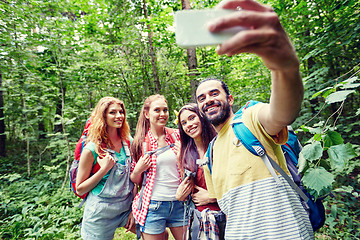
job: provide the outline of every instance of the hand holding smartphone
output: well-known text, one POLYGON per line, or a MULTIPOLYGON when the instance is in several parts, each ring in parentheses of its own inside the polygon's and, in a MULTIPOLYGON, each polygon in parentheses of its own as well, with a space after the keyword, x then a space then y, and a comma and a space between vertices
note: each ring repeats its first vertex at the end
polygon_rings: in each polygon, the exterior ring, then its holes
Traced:
POLYGON ((176 43, 181 47, 188 48, 192 47, 207 46, 211 46, 220 44, 230 38, 235 34, 241 31, 247 29, 240 26, 230 28, 220 32, 213 33, 208 30, 208 24, 214 20, 223 17, 232 13, 236 12, 235 10, 219 9, 205 9, 203 10, 184 10, 175 12, 175 18, 174 16, 176 43))

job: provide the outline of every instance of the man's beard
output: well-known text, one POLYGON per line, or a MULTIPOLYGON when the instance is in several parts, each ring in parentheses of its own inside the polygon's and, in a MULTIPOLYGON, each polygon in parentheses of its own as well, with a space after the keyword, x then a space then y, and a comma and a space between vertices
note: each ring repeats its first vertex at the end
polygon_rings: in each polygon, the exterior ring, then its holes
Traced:
MULTIPOLYGON (((221 124, 225 123, 230 116, 230 112, 231 112, 230 106, 227 99, 227 101, 224 104, 217 101, 217 105, 218 103, 220 107, 220 111, 217 114, 216 113, 212 119, 212 115, 208 116, 207 114, 204 114, 207 119, 209 120, 212 125, 216 127, 221 124)), ((205 112, 204 109, 203 112, 205 112)), ((206 105, 205 107, 207 107, 206 105)))

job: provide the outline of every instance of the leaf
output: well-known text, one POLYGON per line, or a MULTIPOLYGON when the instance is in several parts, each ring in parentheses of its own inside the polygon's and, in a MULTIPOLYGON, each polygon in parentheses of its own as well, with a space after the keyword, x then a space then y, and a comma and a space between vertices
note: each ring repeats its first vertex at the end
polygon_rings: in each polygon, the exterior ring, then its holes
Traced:
POLYGON ((299 153, 298 164, 298 170, 299 172, 303 172, 303 171, 305 168, 307 164, 307 162, 302 153, 302 152, 299 153))
POLYGON ((344 91, 339 91, 331 94, 325 99, 326 103, 330 104, 332 103, 344 101, 347 97, 350 94, 355 92, 355 90, 342 90, 344 91))
POLYGON ((330 188, 331 188, 332 184, 334 181, 334 175, 325 170, 323 167, 319 167, 314 169, 309 169, 304 175, 302 179, 304 185, 316 191, 319 196, 320 192, 325 189, 330 188))
POLYGON ((313 136, 314 141, 321 141, 322 139, 322 134, 320 133, 318 133, 313 136))
POLYGON ((334 145, 338 145, 343 143, 343 140, 340 134, 334 131, 327 131, 325 136, 324 137, 324 148, 328 148, 334 145))
POLYGON ((351 186, 342 186, 342 187, 334 189, 333 191, 335 192, 339 192, 339 193, 343 192, 350 193, 350 195, 353 191, 355 189, 351 186))
POLYGON ((357 78, 359 77, 355 76, 353 77, 352 77, 348 79, 347 79, 341 83, 344 83, 346 85, 347 84, 351 84, 356 81, 357 81, 357 78))
POLYGON ((356 116, 360 115, 360 108, 359 108, 356 113, 356 116))
POLYGON ((335 219, 337 216, 337 212, 338 212, 336 204, 333 204, 331 207, 331 214, 335 219))
POLYGON ((341 87, 343 89, 351 89, 358 88, 360 85, 360 83, 357 83, 353 84, 346 84, 341 87))
POLYGON ((325 51, 325 49, 315 49, 311 51, 301 60, 303 61, 315 56, 316 56, 325 51))
POLYGON ((341 171, 348 165, 348 161, 353 158, 357 156, 355 152, 350 143, 346 143, 348 144, 343 144, 332 146, 328 149, 328 152, 330 160, 330 164, 333 170, 341 171))
POLYGON ((319 159, 322 155, 323 153, 323 149, 320 142, 315 142, 311 144, 309 144, 304 146, 301 152, 306 160, 312 161, 315 160, 319 159))
POLYGON ((302 124, 301 129, 305 132, 310 132, 312 134, 322 133, 322 131, 323 131, 321 127, 315 127, 317 128, 310 127, 303 125, 302 124))
POLYGON ((324 91, 334 88, 332 87, 328 87, 323 89, 322 89, 314 94, 312 95, 310 99, 312 99, 318 96, 324 92, 324 91))
POLYGON ((14 174, 7 174, 0 177, 0 179, 7 179, 11 182, 12 182, 21 178, 21 175, 17 173, 12 173, 14 174))

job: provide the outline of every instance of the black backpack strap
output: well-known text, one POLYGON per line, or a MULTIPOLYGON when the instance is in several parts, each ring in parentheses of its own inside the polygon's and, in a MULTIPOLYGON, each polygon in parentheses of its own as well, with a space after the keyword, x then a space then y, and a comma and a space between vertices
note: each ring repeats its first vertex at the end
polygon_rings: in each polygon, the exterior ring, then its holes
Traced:
POLYGON ((79 205, 78 208, 81 209, 81 208, 85 202, 87 198, 89 193, 88 193, 79 205))
POLYGON ((142 201, 144 189, 146 184, 147 176, 147 171, 145 171, 143 177, 143 179, 140 192, 139 204, 138 205, 138 210, 140 210, 142 206, 142 201))
POLYGON ((139 223, 136 223, 136 234, 137 240, 141 240, 141 236, 140 225, 139 223))
POLYGON ((296 184, 286 173, 277 163, 266 154, 272 167, 283 176, 288 183, 300 196, 305 202, 308 202, 309 199, 305 194, 296 184))

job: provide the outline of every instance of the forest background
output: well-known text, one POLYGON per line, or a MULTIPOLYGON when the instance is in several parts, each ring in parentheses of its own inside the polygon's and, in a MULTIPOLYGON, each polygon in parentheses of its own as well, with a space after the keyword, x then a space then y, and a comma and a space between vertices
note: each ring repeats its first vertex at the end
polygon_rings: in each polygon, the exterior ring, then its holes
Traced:
MULTIPOLYGON (((215 77, 224 80, 228 85, 235 98, 235 110, 250 99, 268 102, 270 92, 270 74, 257 56, 246 54, 230 57, 218 56, 213 47, 182 49, 176 45, 173 21, 174 12, 183 9, 201 9, 214 7, 219 0, 184 0, 180 1, 162 0, 68 0, 64 1, 48 0, 0 0, 0 195, 0 239, 78 239, 82 212, 77 207, 81 200, 69 191, 68 169, 72 161, 74 148, 92 109, 101 97, 113 96, 125 101, 128 122, 134 135, 137 118, 144 99, 151 94, 159 93, 166 96, 170 110, 169 127, 177 127, 172 121, 176 118, 175 111, 192 100, 196 84, 204 78, 215 77)), ((326 223, 316 234, 317 239, 360 239, 360 206, 359 202, 360 186, 359 133, 360 100, 359 96, 360 56, 360 2, 356 0, 268 0, 263 2, 273 7, 293 42, 299 57, 305 90, 305 96, 301 113, 293 125, 304 147, 299 161, 304 183, 315 197, 330 195, 324 199, 326 210, 326 223)), ((134 235, 119 230, 116 239, 135 239, 134 235)))

